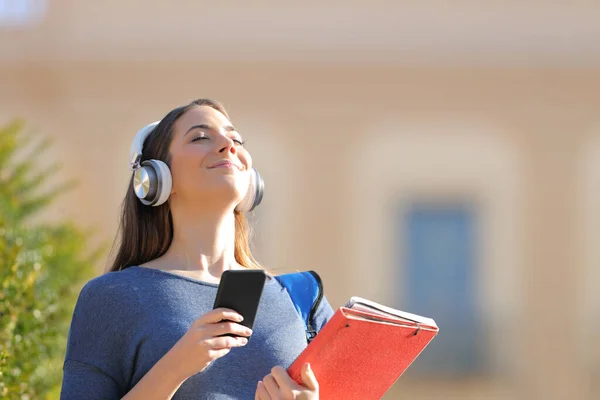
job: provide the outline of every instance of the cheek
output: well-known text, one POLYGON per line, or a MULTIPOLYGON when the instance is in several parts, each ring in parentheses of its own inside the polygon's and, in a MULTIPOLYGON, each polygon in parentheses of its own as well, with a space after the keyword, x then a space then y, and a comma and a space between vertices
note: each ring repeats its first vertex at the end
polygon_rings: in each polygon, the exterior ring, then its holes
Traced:
POLYGON ((251 168, 252 166, 252 158, 248 152, 248 151, 241 147, 238 153, 238 157, 242 164, 246 166, 247 168, 251 168))
POLYGON ((188 181, 191 174, 191 168, 189 164, 184 161, 186 160, 181 159, 171 160, 171 173, 174 187, 180 187, 182 184, 187 186, 186 181, 188 181))
POLYGON ((185 177, 191 174, 197 173, 201 169, 201 165, 203 158, 203 154, 198 154, 198 152, 190 151, 194 149, 192 148, 187 151, 181 151, 176 155, 171 158, 171 168, 172 174, 174 178, 185 179, 185 177))

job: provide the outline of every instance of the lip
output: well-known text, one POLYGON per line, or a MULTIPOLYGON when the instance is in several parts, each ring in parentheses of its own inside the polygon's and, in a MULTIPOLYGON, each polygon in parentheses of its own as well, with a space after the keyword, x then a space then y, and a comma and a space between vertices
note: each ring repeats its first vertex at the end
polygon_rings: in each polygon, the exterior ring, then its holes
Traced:
POLYGON ((224 160, 214 164, 207 168, 210 168, 208 169, 221 168, 236 168, 241 171, 242 170, 241 166, 231 161, 225 160, 224 160))

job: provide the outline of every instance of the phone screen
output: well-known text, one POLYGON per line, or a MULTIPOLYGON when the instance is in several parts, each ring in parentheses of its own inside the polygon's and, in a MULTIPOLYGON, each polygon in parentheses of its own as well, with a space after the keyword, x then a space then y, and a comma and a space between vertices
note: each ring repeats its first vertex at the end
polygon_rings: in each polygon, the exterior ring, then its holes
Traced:
POLYGON ((244 319, 240 324, 252 329, 258 309, 263 290, 267 277, 265 272, 261 270, 227 270, 222 275, 215 301, 214 308, 229 308, 239 313, 244 319))

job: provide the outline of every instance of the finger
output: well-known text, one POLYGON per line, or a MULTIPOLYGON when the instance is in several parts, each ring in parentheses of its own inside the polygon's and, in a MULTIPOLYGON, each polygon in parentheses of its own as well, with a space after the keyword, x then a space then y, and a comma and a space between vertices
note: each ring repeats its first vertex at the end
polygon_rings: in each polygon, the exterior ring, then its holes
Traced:
POLYGON ((270 397, 274 398, 278 398, 279 391, 279 387, 276 381, 273 376, 269 373, 263 380, 264 385, 270 397))
POLYGON ((290 392, 295 389, 299 389, 298 385, 291 378, 285 369, 280 366, 276 366, 271 370, 271 374, 274 378, 281 390, 285 392, 290 392))
POLYGON ((264 384, 262 381, 259 381, 257 387, 256 393, 255 400, 271 400, 271 397, 270 397, 264 384))
POLYGON ((248 337, 252 335, 252 330, 244 326, 237 323, 231 322, 220 322, 222 323, 214 324, 210 325, 203 328, 209 331, 212 336, 220 336, 226 334, 232 334, 238 336, 243 336, 248 337))
POLYGON ((319 388, 318 382, 316 377, 314 373, 311 368, 309 363, 305 363, 301 371, 302 380, 304 386, 311 390, 318 390, 319 388))
POLYGON ((208 353, 210 360, 215 360, 224 356, 230 352, 230 349, 228 348, 224 348, 226 349, 211 350, 210 349, 208 353))
POLYGON ((244 337, 233 337, 225 336, 223 337, 217 337, 209 339, 203 341, 206 346, 212 349, 218 350, 221 349, 230 349, 234 347, 241 347, 247 345, 248 339, 244 337))
POLYGON ((219 308, 212 310, 200 317, 194 322, 198 325, 205 324, 210 324, 217 323, 224 320, 228 320, 238 322, 242 322, 243 318, 240 314, 235 311, 231 309, 223 308, 219 308))

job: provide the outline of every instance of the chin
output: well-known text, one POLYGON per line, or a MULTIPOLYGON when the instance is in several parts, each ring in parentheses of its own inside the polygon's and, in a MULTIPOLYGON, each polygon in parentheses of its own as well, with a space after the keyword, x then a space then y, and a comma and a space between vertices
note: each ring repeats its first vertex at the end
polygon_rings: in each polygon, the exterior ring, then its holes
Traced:
POLYGON ((248 180, 240 176, 225 174, 220 176, 208 178, 204 176, 194 182, 190 181, 188 187, 192 190, 187 190, 185 197, 206 201, 221 199, 225 202, 235 202, 236 205, 244 198, 249 184, 248 180))
POLYGON ((242 200, 245 194, 238 185, 234 184, 229 184, 224 183, 216 185, 211 185, 210 187, 204 186, 198 190, 195 197, 201 198, 204 202, 210 199, 210 201, 222 201, 225 203, 229 203, 229 202, 237 204, 242 200))

